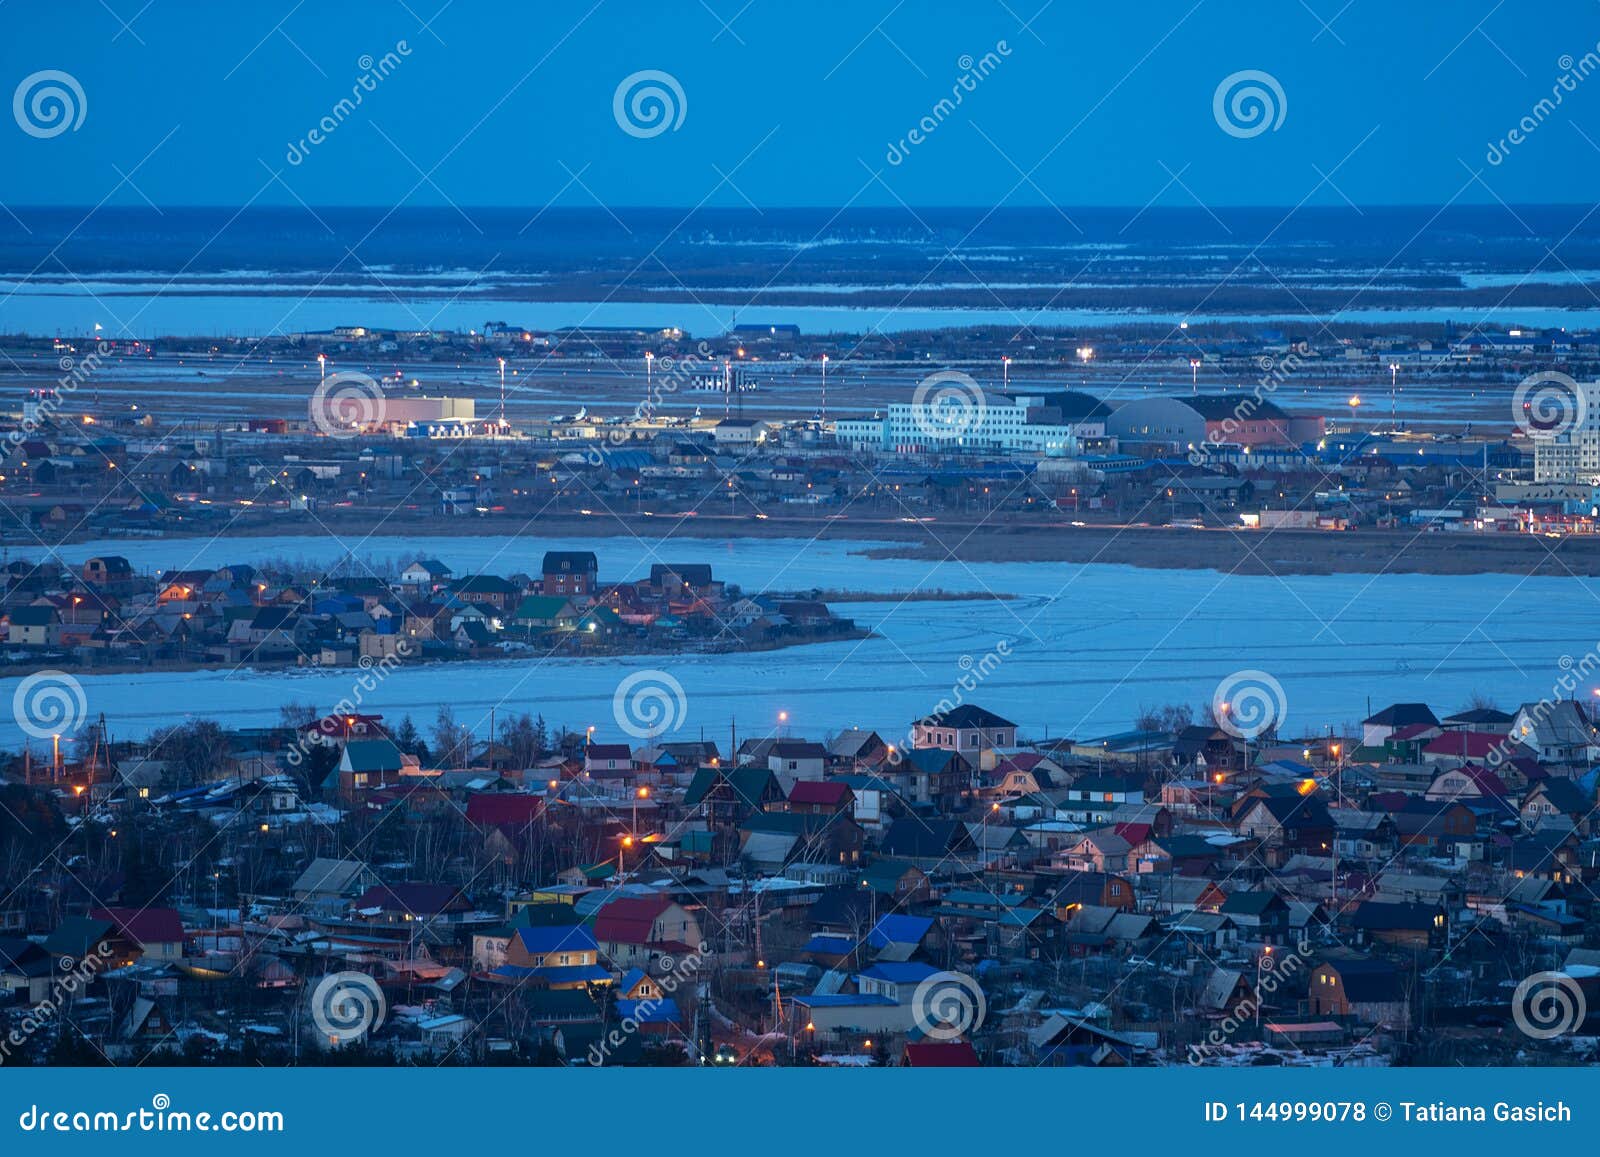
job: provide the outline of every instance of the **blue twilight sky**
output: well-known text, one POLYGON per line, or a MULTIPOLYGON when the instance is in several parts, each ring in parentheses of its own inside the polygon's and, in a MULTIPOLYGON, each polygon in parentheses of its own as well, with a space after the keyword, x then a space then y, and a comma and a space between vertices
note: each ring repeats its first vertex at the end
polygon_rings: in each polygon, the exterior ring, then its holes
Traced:
POLYGON ((1587 0, 1530 5, 1493 0, 1158 0, 1113 4, 1066 0, 684 0, 680 2, 435 0, 15 0, 0 6, 0 93, 43 69, 69 73, 85 95, 79 128, 42 139, 0 115, 0 202, 19 204, 120 204, 617 205, 1252 205, 1587 201, 1600 183, 1600 75, 1572 80, 1600 39, 1600 6, 1587 0), (670 73, 685 94, 682 125, 652 138, 629 135, 612 115, 618 82, 641 69, 670 73), (1282 124, 1253 138, 1229 135, 1214 116, 1213 97, 1223 78, 1245 69, 1269 73, 1285 95, 1282 124), (334 113, 362 76, 362 58, 393 52, 399 64, 352 110, 334 113), (933 109, 987 52, 994 64, 944 115, 933 109), (893 165, 887 155, 926 116, 937 127, 893 165), (330 115, 336 128, 291 165, 291 148, 330 115), (1490 164, 1489 149, 1528 117, 1534 129, 1490 164), (1534 111, 1555 90, 1561 104, 1534 111))

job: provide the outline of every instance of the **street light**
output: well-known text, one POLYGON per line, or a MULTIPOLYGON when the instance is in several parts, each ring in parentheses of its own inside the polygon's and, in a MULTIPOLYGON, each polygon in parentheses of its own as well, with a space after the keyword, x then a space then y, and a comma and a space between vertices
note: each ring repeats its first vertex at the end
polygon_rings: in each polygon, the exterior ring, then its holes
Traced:
POLYGON ((1262 972, 1270 960, 1273 950, 1272 945, 1264 945, 1262 953, 1258 958, 1257 981, 1255 1000, 1255 1022, 1258 1029, 1260 1024, 1260 1000, 1262 981, 1262 972))
POLYGON ((503 356, 498 358, 499 374, 500 400, 499 426, 503 430, 507 424, 506 415, 505 376, 506 360, 503 356))

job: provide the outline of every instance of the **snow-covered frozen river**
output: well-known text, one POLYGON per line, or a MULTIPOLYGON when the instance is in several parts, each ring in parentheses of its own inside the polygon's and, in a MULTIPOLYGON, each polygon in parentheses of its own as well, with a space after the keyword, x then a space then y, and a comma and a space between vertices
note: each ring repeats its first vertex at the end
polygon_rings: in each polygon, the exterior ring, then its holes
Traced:
MULTIPOLYGON (((824 587, 883 592, 886 599, 835 608, 878 633, 870 639, 732 656, 662 656, 402 666, 366 697, 366 706, 394 719, 409 713, 424 728, 443 701, 484 734, 489 710, 541 713, 552 726, 595 727, 597 739, 626 740, 613 720, 612 699, 620 680, 643 668, 664 670, 682 684, 688 705, 679 735, 726 738, 735 719, 741 736, 771 732, 784 711, 790 733, 816 738, 850 725, 901 733, 1001 644, 1008 653, 968 698, 1019 722, 1025 734, 1090 736, 1125 729, 1141 705, 1207 702, 1221 680, 1242 669, 1266 671, 1285 688, 1287 734, 1348 723, 1393 700, 1425 700, 1438 709, 1457 710, 1475 692, 1489 693, 1504 707, 1547 695, 1564 672, 1562 657, 1581 658, 1600 640, 1600 594, 1591 580, 1482 575, 1227 576, 1214 571, 1170 571, 1059 563, 972 563, 865 559, 861 543, 691 539, 375 538, 342 544, 324 537, 86 543, 59 550, 73 564, 98 553, 122 553, 139 569, 209 566, 268 558, 334 561, 351 545, 366 559, 406 561, 424 552, 463 572, 536 572, 545 549, 593 549, 604 580, 641 576, 653 562, 711 562, 718 576, 752 591, 824 587), (1009 601, 901 602, 891 592, 936 589, 1010 594, 1009 601)), ((355 671, 244 671, 82 676, 91 715, 105 714, 115 735, 128 736, 196 716, 238 725, 271 723, 283 703, 308 702, 326 710, 349 693, 355 671)), ((0 745, 15 747, 22 737, 9 712, 0 714, 0 745)), ((5 679, 0 694, 8 703, 18 680, 5 679)))

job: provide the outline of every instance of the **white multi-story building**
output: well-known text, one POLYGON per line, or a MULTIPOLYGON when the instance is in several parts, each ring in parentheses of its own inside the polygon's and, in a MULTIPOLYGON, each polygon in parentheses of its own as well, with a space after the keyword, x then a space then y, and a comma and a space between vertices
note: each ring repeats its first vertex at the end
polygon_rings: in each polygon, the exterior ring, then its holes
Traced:
POLYGON ((1600 382, 1575 383, 1583 401, 1578 408, 1578 422, 1560 424, 1558 429, 1546 433, 1535 429, 1530 432, 1534 447, 1534 482, 1577 482, 1591 485, 1600 484, 1600 382))
POLYGON ((917 401, 890 404, 887 414, 861 419, 841 419, 835 423, 836 440, 853 448, 889 453, 967 453, 1014 451, 1049 457, 1076 457, 1081 438, 1104 438, 1107 409, 1099 400, 1075 392, 1007 395, 983 392, 965 395, 952 402, 917 401))

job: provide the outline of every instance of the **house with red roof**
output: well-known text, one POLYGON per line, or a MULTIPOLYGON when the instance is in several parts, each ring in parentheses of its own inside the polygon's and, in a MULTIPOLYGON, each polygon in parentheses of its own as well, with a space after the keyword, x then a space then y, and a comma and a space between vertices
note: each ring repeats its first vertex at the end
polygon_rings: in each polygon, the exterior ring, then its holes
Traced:
POLYGON ((1035 752, 1020 752, 1000 759, 994 767, 981 773, 981 791, 984 797, 1005 798, 1028 795, 1058 787, 1063 783, 1064 772, 1060 765, 1047 757, 1035 752))
POLYGON ((1422 747, 1421 758, 1424 763, 1463 763, 1470 762, 1482 764, 1491 760, 1497 762, 1530 754, 1521 744, 1509 739, 1505 735, 1492 732, 1462 730, 1443 733, 1422 747))
POLYGON ((108 921, 114 926, 115 933, 110 942, 113 949, 113 959, 120 961, 174 961, 182 958, 186 935, 179 914, 172 908, 145 908, 118 907, 93 909, 90 919, 108 921))
POLYGON ((1505 800, 1508 794, 1507 787, 1497 774, 1482 765, 1467 763, 1460 766, 1443 770, 1436 774, 1425 794, 1426 800, 1483 799, 1505 800))
POLYGON ((980 1060, 973 1046, 968 1041, 955 1040, 951 1041, 926 1041, 906 1044, 902 1056, 902 1066, 914 1068, 980 1067, 980 1060))
POLYGON ((469 796, 465 815, 469 822, 481 828, 504 828, 521 829, 532 823, 542 811, 543 797, 529 794, 508 792, 479 792, 469 796))
POLYGON ((854 794, 845 783, 835 780, 801 780, 794 783, 787 798, 787 808, 790 813, 804 814, 835 815, 853 807, 854 794))
POLYGON ((664 896, 650 897, 623 897, 613 900, 600 909, 594 920, 594 935, 602 953, 618 968, 648 967, 653 960, 663 956, 680 957, 688 953, 699 952, 704 941, 698 919, 690 910, 664 896))

